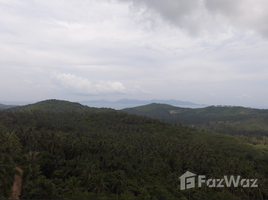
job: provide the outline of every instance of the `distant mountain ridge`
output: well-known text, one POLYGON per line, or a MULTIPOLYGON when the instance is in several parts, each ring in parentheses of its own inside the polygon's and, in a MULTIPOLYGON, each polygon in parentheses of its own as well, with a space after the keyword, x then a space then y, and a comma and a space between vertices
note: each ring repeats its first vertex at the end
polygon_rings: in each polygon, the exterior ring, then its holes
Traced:
POLYGON ((211 106, 203 108, 195 108, 197 109, 177 107, 165 104, 160 104, 152 103, 152 104, 140 106, 132 108, 121 109, 128 113, 145 116, 156 119, 163 120, 170 123, 175 124, 180 124, 206 130, 207 131, 217 132, 222 133, 246 135, 251 134, 257 134, 268 135, 268 110, 262 109, 255 109, 236 106, 211 106))
POLYGON ((0 104, 0 109, 9 109, 7 108, 15 107, 15 105, 10 105, 0 104))
MULTIPOLYGON (((156 119, 165 121, 169 123, 193 127, 213 132, 235 135, 268 135, 268 110, 263 110, 232 106, 211 106, 203 108, 198 108, 194 109, 190 108, 173 106, 168 104, 151 103, 151 104, 128 108, 120 110, 128 113, 145 116, 156 119)), ((53 99, 50 99, 32 104, 8 108, 4 105, 6 111, 40 111, 54 113, 64 113, 68 112, 87 113, 97 113, 111 111, 115 111, 114 109, 108 108, 98 108, 86 106, 79 103, 53 99)), ((122 100, 121 102, 134 102, 127 99, 126 101, 122 100)))
POLYGON ((87 103, 87 104, 92 103, 106 103, 123 104, 142 104, 159 103, 163 104, 178 105, 203 105, 201 104, 197 104, 192 102, 186 101, 176 100, 172 99, 168 100, 158 99, 146 100, 128 99, 124 98, 126 99, 122 99, 115 101, 108 101, 103 99, 101 100, 83 101, 81 101, 79 102, 84 104, 87 103))

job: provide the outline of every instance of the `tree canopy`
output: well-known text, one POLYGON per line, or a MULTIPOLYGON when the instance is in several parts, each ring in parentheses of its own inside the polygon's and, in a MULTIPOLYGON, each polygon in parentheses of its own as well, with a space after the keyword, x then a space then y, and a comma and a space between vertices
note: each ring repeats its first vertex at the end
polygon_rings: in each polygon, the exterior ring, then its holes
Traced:
MULTIPOLYGON (((177 126, 146 117, 134 115, 110 109, 103 110, 77 111, 69 108, 49 111, 37 108, 24 110, 10 110, 0 111, 0 188, 0 198, 9 198, 10 190, 14 180, 15 168, 19 166, 24 172, 20 199, 188 199, 200 199, 267 198, 268 192, 268 171, 267 167, 268 158, 265 144, 253 144, 251 140, 247 141, 248 137, 237 137, 201 131, 185 126, 177 126), (180 190, 180 184, 179 177, 187 171, 197 174, 204 175, 208 178, 221 178, 225 175, 240 175, 244 178, 258 179, 258 188, 228 187, 219 188, 197 187, 190 190, 180 190)), ((69 104, 70 107, 78 105, 69 104)))

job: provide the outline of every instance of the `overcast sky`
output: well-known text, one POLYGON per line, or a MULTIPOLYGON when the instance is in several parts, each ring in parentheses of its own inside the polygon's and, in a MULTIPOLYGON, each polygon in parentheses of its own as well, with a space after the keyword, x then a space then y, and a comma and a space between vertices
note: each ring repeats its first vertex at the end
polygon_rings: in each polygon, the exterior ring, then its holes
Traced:
POLYGON ((0 102, 13 101, 38 101, 46 99, 63 99, 72 101, 95 100, 99 99, 116 100, 123 98, 146 100, 155 99, 174 99, 210 105, 232 105, 268 107, 268 0, 262 0, 149 0, 9 0, 0 0, 0 102))

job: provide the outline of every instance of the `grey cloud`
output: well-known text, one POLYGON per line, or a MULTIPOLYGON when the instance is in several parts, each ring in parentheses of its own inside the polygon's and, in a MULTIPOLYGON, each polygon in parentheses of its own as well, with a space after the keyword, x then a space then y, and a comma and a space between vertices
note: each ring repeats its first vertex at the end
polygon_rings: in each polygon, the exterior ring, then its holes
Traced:
POLYGON ((241 8, 241 6, 245 0, 235 0, 237 1, 229 0, 223 0, 225 1, 219 0, 205 0, 204 3, 205 7, 211 12, 214 13, 218 13, 216 12, 226 15, 236 15, 242 11, 241 8))
POLYGON ((132 7, 136 8, 136 10, 140 10, 144 9, 146 14, 150 13, 155 16, 157 14, 164 20, 178 27, 187 31, 192 35, 200 35, 200 33, 204 32, 214 33, 223 29, 229 26, 244 31, 252 30, 268 37, 268 27, 267 23, 268 15, 268 1, 258 0, 253 1, 251 0, 198 0, 194 1, 184 0, 168 0, 164 1, 160 0, 117 0, 121 2, 130 2, 132 7))
POLYGON ((183 19, 187 17, 188 15, 193 14, 193 12, 198 6, 194 1, 184 0, 179 1, 171 0, 167 1, 157 0, 152 1, 148 0, 134 0, 136 1, 132 1, 134 7, 135 6, 141 6, 145 5, 149 7, 147 8, 153 9, 159 12, 162 17, 171 21, 179 24, 183 24, 183 19))
POLYGON ((221 15, 225 17, 232 26, 241 28, 243 29, 256 31, 264 36, 268 37, 268 12, 267 14, 268 8, 268 1, 258 0, 253 1, 251 0, 238 0, 234 1, 230 0, 205 0, 204 3, 207 10, 213 15, 221 15))
POLYGON ((199 18, 198 8, 200 7, 200 3, 198 1, 180 0, 181 1, 173 0, 166 0, 168 1, 156 0, 153 1, 149 0, 118 0, 122 2, 127 2, 127 1, 131 2, 131 4, 130 8, 132 8, 133 12, 139 13, 137 12, 144 9, 144 10, 141 15, 141 17, 148 16, 144 18, 147 19, 156 20, 156 16, 154 16, 159 14, 162 18, 170 23, 190 31, 190 33, 195 34, 196 30, 199 26, 196 19, 199 18), (150 19, 148 15, 153 15, 150 19))

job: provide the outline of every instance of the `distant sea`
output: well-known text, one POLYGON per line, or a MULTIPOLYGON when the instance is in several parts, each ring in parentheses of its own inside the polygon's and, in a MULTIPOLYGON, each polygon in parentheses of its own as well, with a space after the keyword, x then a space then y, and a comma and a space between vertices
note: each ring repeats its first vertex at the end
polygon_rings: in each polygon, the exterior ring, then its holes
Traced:
POLYGON ((30 102, 26 101, 28 102, 24 101, 1 101, 0 103, 6 105, 13 105, 22 106, 35 103, 37 102, 30 102))

